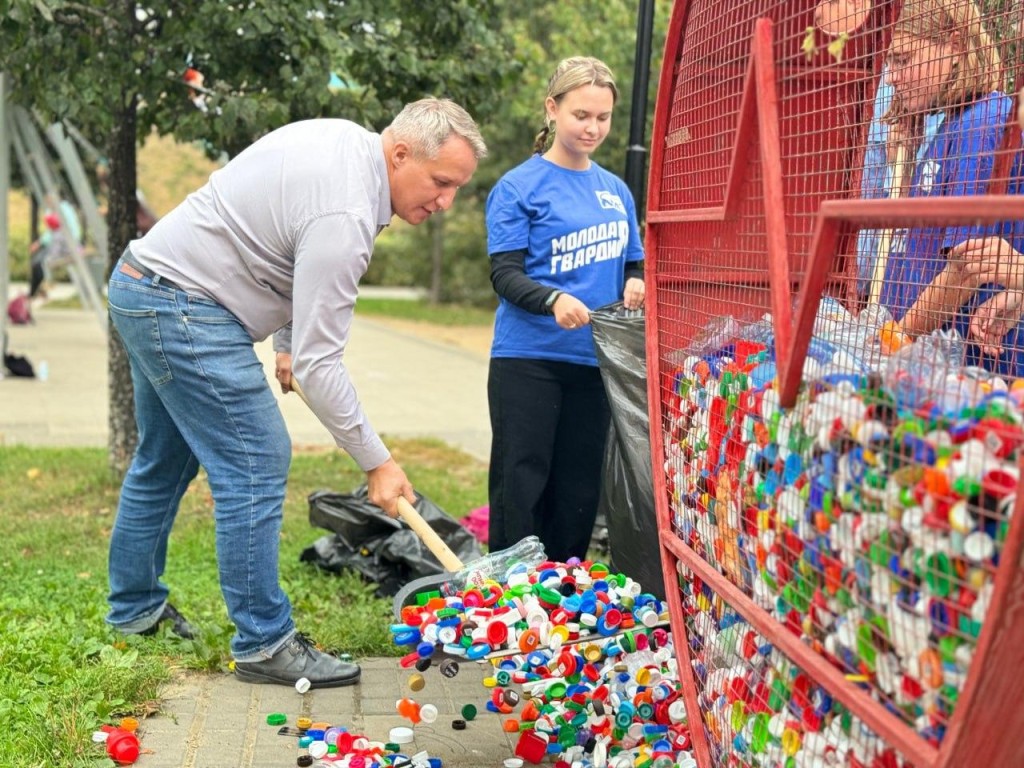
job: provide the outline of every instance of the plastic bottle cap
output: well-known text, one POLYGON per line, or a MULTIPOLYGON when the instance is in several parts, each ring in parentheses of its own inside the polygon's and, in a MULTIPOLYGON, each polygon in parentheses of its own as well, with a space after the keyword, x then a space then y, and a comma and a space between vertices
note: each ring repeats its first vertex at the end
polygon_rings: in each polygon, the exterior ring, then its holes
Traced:
POLYGON ((282 725, 287 722, 287 716, 282 713, 273 713, 268 715, 266 720, 268 725, 275 726, 282 725))
POLYGON ((964 543, 964 549, 965 553, 969 559, 975 562, 982 562, 991 558, 995 552, 995 546, 991 537, 987 534, 981 531, 977 531, 968 535, 964 543))
POLYGON ((306 768, 313 764, 313 759, 312 755, 306 754, 298 756, 296 763, 300 768, 306 768))
POLYGON ((106 741, 106 750, 109 757, 119 764, 133 764, 137 759, 140 752, 140 746, 137 738, 134 733, 118 728, 111 730, 106 741))
POLYGON ((452 728, 455 730, 465 730, 467 726, 466 720, 462 719, 454 719, 451 724, 452 728))
POLYGON ((414 739, 414 734, 413 729, 403 726, 392 727, 389 733, 389 741, 401 745, 411 743, 414 739))
POLYGON ((295 684, 295 689, 299 694, 303 694, 310 690, 311 684, 307 678, 303 677, 297 680, 295 684))
POLYGON ((425 680, 423 675, 417 673, 410 676, 408 680, 408 687, 413 691, 421 691, 425 686, 425 680))
POLYGON ((461 713, 463 718, 468 721, 472 720, 476 717, 477 713, 477 708, 472 704, 465 704, 461 709, 461 713))
POLYGON ((436 706, 432 704, 426 704, 421 706, 420 711, 420 716, 422 721, 429 724, 435 722, 438 716, 438 711, 436 706))
POLYGON ((314 741, 308 746, 309 754, 315 759, 319 759, 325 756, 328 752, 328 745, 322 741, 314 741))
POLYGON ((511 757, 504 759, 503 764, 503 768, 522 768, 524 762, 522 758, 511 757))

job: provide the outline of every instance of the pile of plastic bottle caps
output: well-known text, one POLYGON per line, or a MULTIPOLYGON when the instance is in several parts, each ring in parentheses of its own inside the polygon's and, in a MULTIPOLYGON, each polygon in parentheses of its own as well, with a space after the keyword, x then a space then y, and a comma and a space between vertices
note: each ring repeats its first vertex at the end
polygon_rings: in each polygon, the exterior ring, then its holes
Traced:
MULTIPOLYGON (((754 609, 766 612, 931 744, 940 744, 971 664, 1015 504, 1019 477, 1017 463, 1024 440, 1024 383, 965 364, 965 343, 953 333, 938 332, 902 346, 886 336, 886 318, 877 306, 854 318, 828 299, 819 310, 795 407, 783 409, 775 385, 775 355, 770 317, 746 326, 726 317, 708 327, 692 345, 676 354, 663 379, 665 469, 675 531, 688 546, 742 591, 754 609)), ((691 580, 682 588, 702 694, 702 714, 713 741, 748 765, 774 765, 773 757, 802 757, 794 765, 896 765, 900 760, 857 724, 801 671, 782 658, 705 585, 691 580), (833 762, 842 742, 842 761, 833 762)))
POLYGON ((391 627, 395 643, 410 649, 400 663, 409 668, 432 658, 450 665, 453 660, 485 660, 494 665, 494 674, 484 680, 491 693, 485 709, 505 717, 505 731, 519 734, 514 757, 533 764, 549 759, 562 768, 697 767, 689 751, 690 741, 670 634, 664 627, 668 620, 667 604, 642 590, 638 583, 600 563, 574 560, 566 563, 538 561, 523 551, 537 545, 532 537, 515 549, 498 553, 501 563, 489 563, 484 579, 473 563, 466 567, 463 587, 417 595, 416 604, 404 606, 400 622, 391 627))

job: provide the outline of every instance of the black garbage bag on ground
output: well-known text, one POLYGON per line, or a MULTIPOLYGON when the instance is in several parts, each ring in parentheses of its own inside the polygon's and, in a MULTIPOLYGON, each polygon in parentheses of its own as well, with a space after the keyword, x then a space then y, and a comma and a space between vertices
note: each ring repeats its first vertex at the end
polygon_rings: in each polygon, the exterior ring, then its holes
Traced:
MULTIPOLYGON (((310 525, 332 531, 331 535, 323 536, 301 553, 300 560, 334 573, 350 570, 378 585, 377 597, 391 597, 409 580, 444 572, 441 564, 414 532, 401 520, 392 518, 368 501, 366 484, 347 494, 324 491, 313 492, 308 498, 310 525)), ((467 562, 481 556, 482 552, 475 538, 453 518, 427 498, 418 494, 413 506, 460 560, 467 562)))
POLYGON ((629 311, 620 302, 597 309, 590 316, 600 370, 610 406, 610 423, 603 463, 603 485, 598 514, 604 517, 607 525, 612 567, 639 582, 645 591, 664 599, 664 588, 654 500, 650 447, 645 346, 645 323, 642 311, 629 311))

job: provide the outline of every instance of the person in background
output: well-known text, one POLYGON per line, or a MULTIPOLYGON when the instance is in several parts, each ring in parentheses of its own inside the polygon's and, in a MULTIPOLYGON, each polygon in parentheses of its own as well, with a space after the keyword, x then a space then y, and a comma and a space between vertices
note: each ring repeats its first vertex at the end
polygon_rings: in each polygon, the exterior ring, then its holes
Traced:
POLYGON ((55 194, 48 194, 45 199, 44 230, 36 241, 29 246, 31 271, 29 297, 45 299, 47 295, 45 284, 49 279, 51 269, 55 264, 66 263, 73 258, 75 249, 81 251, 83 244, 83 234, 81 222, 74 206, 67 199, 59 199, 55 194))
MULTIPOLYGON (((897 21, 886 64, 893 91, 892 103, 884 118, 889 130, 890 161, 900 144, 908 160, 895 180, 905 190, 904 197, 915 198, 985 194, 1011 111, 1012 99, 1000 90, 1001 59, 995 45, 983 27, 980 11, 971 0, 907 0, 897 21)), ((939 328, 955 328, 966 338, 971 335, 974 311, 1005 290, 988 267, 964 269, 971 262, 982 263, 982 252, 1004 261, 1010 252, 994 243, 1003 232, 999 226, 914 227, 896 234, 889 252, 881 298, 907 337, 916 338, 939 328)), ((975 321, 973 342, 967 345, 967 363, 1005 374, 1024 374, 1015 336, 1005 346, 992 343, 993 324, 978 345, 979 322, 975 321)), ((1011 243, 1003 239, 1004 246, 1014 251, 1011 243)))
POLYGON ((539 535, 548 556, 557 560, 586 556, 601 491, 601 471, 609 414, 589 323, 591 310, 621 299, 628 310, 643 307, 642 248, 634 202, 626 184, 591 159, 608 134, 618 93, 611 70, 597 58, 573 57, 560 62, 550 80, 544 106, 546 125, 536 138, 533 156, 501 178, 487 198, 486 217, 492 284, 499 297, 488 381, 492 444, 489 474, 489 547, 496 552, 531 534, 539 535))
MULTIPOLYGON (((875 94, 865 150, 861 190, 861 199, 876 199, 891 197, 894 180, 894 169, 888 160, 888 126, 882 117, 888 112, 892 100, 893 86, 888 80, 888 69, 883 69, 875 94)), ((869 297, 878 251, 883 242, 881 229, 866 229, 859 232, 857 242, 858 294, 865 299, 869 297)), ((924 118, 924 142, 931 142, 944 117, 943 113, 933 113, 924 118)))
POLYGON ((168 600, 169 591, 162 581, 170 532, 182 497, 201 465, 206 470, 213 498, 217 557, 222 594, 236 631, 230 643, 238 679, 290 685, 305 677, 315 689, 358 682, 360 667, 319 650, 294 627, 291 605, 278 580, 278 550, 291 448, 284 420, 252 344, 275 332, 276 375, 284 392, 290 390, 293 372, 316 416, 367 474, 369 500, 395 517, 399 496, 414 502, 413 487, 365 416, 343 360, 359 284, 368 265, 377 235, 395 215, 414 225, 451 206, 458 190, 470 180, 487 148, 471 116, 449 100, 425 99, 407 105, 380 135, 345 120, 307 120, 276 129, 247 148, 125 250, 109 281, 110 316, 130 358, 139 440, 123 484, 110 544, 108 622, 124 634, 149 634, 165 621, 176 634, 190 638, 195 630, 168 600))

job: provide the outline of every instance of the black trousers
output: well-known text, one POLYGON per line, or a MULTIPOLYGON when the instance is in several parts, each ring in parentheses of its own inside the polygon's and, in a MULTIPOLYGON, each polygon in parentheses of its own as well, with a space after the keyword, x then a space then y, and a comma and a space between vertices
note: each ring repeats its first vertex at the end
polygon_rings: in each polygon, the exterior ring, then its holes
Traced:
POLYGON ((489 547, 491 552, 511 546, 530 534, 538 535, 549 558, 564 561, 574 556, 585 559, 597 511, 601 490, 603 454, 609 422, 609 407, 598 367, 543 360, 491 358, 488 383, 492 444, 489 477, 489 547))
POLYGON ((35 297, 45 278, 44 268, 42 262, 37 262, 33 260, 31 264, 30 285, 29 297, 35 297))

